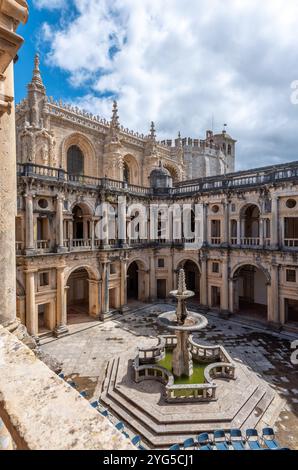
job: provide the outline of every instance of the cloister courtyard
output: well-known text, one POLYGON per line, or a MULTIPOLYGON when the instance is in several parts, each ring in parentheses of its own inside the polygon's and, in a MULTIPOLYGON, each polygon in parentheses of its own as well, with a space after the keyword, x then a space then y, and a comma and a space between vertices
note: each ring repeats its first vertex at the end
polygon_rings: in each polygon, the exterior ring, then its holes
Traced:
MULTIPOLYGON (((244 429, 251 424, 260 430, 264 425, 274 426, 281 445, 298 450, 298 387, 297 366, 291 363, 291 342, 296 338, 290 333, 280 333, 269 330, 265 325, 255 324, 237 316, 226 319, 220 318, 218 314, 211 311, 205 314, 208 320, 208 326, 193 336, 202 344, 221 345, 225 347, 239 371, 243 366, 249 375, 249 382, 257 381, 268 388, 271 399, 265 403, 263 399, 257 403, 249 416, 243 420, 244 429)), ((151 346, 156 343, 156 336, 162 332, 156 321, 157 316, 164 311, 172 310, 174 305, 169 303, 153 304, 138 304, 131 306, 127 313, 114 316, 105 322, 101 323, 77 312, 72 314, 74 318, 69 328, 69 334, 61 338, 46 337, 41 340, 41 348, 62 363, 62 369, 66 380, 72 379, 80 392, 85 391, 90 402, 101 398, 106 381, 107 365, 117 358, 128 365, 135 356, 138 345, 151 346)), ((162 391, 161 385, 150 380, 143 383, 141 393, 151 392, 153 396, 162 391)), ((177 414, 191 412, 188 404, 175 404, 177 414)), ((226 399, 218 404, 221 413, 229 403, 229 391, 226 399)), ((164 405, 158 400, 152 404, 149 399, 149 405, 158 412, 159 407, 164 405)), ((203 403, 204 408, 199 408, 204 413, 216 405, 203 403)), ((238 390, 238 397, 244 396, 247 390, 244 384, 243 389, 238 390)), ((134 425, 135 421, 131 421, 134 433, 139 429, 134 425)), ((193 428, 190 428, 189 435, 194 435, 193 428)), ((115 415, 118 419, 124 416, 115 415)), ((128 430, 131 423, 127 422, 128 430)), ((211 422, 207 427, 212 428, 211 422)), ((230 390, 226 384, 225 389, 230 390)))

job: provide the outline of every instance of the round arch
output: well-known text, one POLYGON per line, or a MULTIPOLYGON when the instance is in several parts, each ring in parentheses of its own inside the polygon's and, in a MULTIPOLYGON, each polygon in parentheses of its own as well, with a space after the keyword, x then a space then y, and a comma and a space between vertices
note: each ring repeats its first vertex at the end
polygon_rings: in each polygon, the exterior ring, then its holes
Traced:
POLYGON ((66 306, 67 324, 86 322, 99 315, 99 292, 98 288, 99 284, 99 273, 95 268, 89 265, 84 264, 82 265, 72 267, 66 274, 65 279, 65 285, 67 294, 66 301, 66 306))
POLYGON ((201 269, 199 263, 191 257, 188 257, 181 260, 177 263, 176 274, 176 281, 177 283, 178 273, 179 269, 183 268, 185 272, 185 276, 186 284, 187 288, 195 293, 195 297, 192 299, 195 300, 200 301, 200 297, 201 293, 200 291, 201 273, 201 269))
POLYGON ((170 164, 171 163, 166 162, 164 163, 163 164, 164 168, 168 170, 170 173, 174 183, 179 182, 181 178, 180 177, 180 173, 179 169, 175 166, 170 164))
POLYGON ((79 148, 82 153, 84 157, 83 174, 86 175, 94 175, 94 165, 96 152, 92 142, 84 135, 80 133, 75 132, 65 138, 62 143, 61 148, 61 160, 62 166, 67 172, 67 157, 68 151, 70 147, 75 146, 79 148))
POLYGON ((123 158, 123 164, 122 179, 127 181, 127 183, 132 184, 136 184, 136 185, 140 184, 140 174, 139 165, 135 157, 130 154, 126 154, 123 158))
POLYGON ((149 269, 147 269, 146 263, 141 259, 136 257, 128 261, 127 270, 127 278, 126 293, 128 302, 139 300, 140 301, 144 301, 148 300, 149 296, 149 269))
POLYGON ((261 271, 262 271, 266 279, 267 284, 270 285, 271 283, 271 278, 270 274, 268 270, 262 266, 252 261, 243 261, 234 266, 232 269, 230 277, 233 280, 237 280, 237 272, 239 272, 243 267, 248 265, 252 266, 261 271))
POLYGON ((86 264, 78 264, 80 265, 73 266, 66 271, 65 274, 65 286, 67 286, 67 284, 68 280, 72 273, 73 273, 78 270, 86 270, 87 273, 90 280, 100 280, 101 277, 98 270, 94 267, 90 265, 86 264))
POLYGON ((247 316, 254 319, 266 321, 268 317, 268 313, 269 297, 268 297, 271 278, 269 272, 261 266, 256 263, 248 261, 237 264, 233 269, 231 273, 232 288, 231 295, 231 311, 235 313, 247 316))

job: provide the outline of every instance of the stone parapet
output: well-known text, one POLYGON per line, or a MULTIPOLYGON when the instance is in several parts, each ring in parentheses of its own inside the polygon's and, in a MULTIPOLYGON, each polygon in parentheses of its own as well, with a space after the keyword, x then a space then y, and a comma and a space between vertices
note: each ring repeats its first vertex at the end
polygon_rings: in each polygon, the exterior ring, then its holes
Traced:
POLYGON ((116 449, 127 450, 135 449, 133 445, 103 417, 76 391, 50 370, 47 366, 37 359, 33 352, 29 349, 13 335, 0 326, 0 417, 3 421, 18 449, 41 450, 112 450, 116 449))

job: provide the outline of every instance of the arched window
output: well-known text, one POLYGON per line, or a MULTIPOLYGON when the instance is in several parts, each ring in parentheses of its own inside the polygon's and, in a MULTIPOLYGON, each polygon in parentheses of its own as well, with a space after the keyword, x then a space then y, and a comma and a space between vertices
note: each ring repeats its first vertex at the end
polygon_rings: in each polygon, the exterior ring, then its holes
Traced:
POLYGON ((123 173, 123 181, 127 183, 130 183, 130 170, 126 162, 124 162, 123 173))
POLYGON ((232 148, 230 144, 228 146, 228 155, 231 155, 232 153, 232 148))
POLYGON ((84 174, 84 156, 81 150, 78 146, 74 145, 73 145, 68 149, 67 154, 67 170, 70 175, 80 175, 84 174))

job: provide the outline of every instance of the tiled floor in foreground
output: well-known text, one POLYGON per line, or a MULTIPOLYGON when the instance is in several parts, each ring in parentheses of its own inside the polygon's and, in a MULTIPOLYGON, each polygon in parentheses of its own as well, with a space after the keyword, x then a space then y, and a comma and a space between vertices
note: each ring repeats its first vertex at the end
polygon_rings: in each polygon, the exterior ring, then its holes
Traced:
MULTIPOLYGON (((96 322, 80 323, 80 330, 75 324, 71 328, 72 334, 58 340, 47 339, 42 346, 44 350, 50 353, 63 363, 63 372, 68 376, 73 377, 81 390, 88 390, 90 398, 97 398, 101 388, 107 361, 116 356, 129 353, 133 357, 137 346, 141 344, 152 344, 159 330, 155 322, 156 315, 165 310, 174 308, 166 305, 153 305, 134 313, 129 313, 103 324, 96 322)), ((209 323, 207 328, 199 333, 200 341, 212 344, 220 343, 224 345, 232 357, 239 359, 261 375, 264 380, 271 384, 285 401, 285 408, 281 413, 276 423, 279 439, 282 445, 298 449, 298 381, 297 366, 290 363, 291 350, 290 345, 291 339, 286 336, 238 323, 236 318, 231 320, 223 320, 212 314, 207 314, 209 323)))

